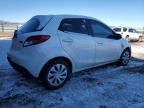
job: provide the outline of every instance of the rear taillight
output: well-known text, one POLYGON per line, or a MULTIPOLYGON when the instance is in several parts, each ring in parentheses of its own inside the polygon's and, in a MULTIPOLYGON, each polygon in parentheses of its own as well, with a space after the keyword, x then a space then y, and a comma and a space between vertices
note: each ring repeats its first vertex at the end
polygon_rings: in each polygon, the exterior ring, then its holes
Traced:
POLYGON ((46 41, 51 37, 47 35, 38 35, 36 36, 32 36, 26 39, 26 40, 23 45, 24 47, 34 45, 39 44, 46 41))

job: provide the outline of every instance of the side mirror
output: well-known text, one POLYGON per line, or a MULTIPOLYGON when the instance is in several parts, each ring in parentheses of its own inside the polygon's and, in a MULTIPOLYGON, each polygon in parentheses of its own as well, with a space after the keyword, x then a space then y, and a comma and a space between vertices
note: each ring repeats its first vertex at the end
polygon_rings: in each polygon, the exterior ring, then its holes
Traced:
POLYGON ((116 34, 115 36, 115 40, 116 39, 118 40, 122 38, 121 34, 116 34))

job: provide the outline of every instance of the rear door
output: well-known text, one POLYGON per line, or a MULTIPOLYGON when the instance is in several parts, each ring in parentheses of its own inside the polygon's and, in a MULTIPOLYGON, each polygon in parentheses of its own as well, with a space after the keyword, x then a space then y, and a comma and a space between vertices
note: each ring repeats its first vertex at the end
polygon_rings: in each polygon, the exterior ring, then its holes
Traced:
POLYGON ((120 56, 121 52, 121 41, 119 40, 114 39, 115 33, 108 27, 104 24, 98 21, 93 20, 89 20, 89 22, 94 38, 96 44, 95 49, 96 47, 96 59, 95 57, 96 64, 99 64, 108 62, 118 60, 120 56))
POLYGON ((91 66, 95 63, 95 43, 92 36, 89 35, 89 32, 86 21, 85 19, 71 18, 70 19, 66 19, 62 20, 61 24, 60 25, 58 33, 60 37, 61 43, 63 48, 75 62, 78 68, 83 68, 91 66))

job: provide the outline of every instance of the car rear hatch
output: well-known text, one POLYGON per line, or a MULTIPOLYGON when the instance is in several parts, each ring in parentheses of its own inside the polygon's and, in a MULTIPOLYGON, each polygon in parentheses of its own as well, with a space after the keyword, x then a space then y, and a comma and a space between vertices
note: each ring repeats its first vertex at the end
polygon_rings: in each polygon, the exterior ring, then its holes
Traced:
POLYGON ((29 20, 29 21, 24 24, 24 25, 14 32, 14 34, 11 47, 12 50, 21 50, 23 47, 24 42, 28 39, 27 38, 31 37, 32 36, 42 35, 42 31, 49 22, 53 17, 52 15, 38 15, 33 17, 29 20))

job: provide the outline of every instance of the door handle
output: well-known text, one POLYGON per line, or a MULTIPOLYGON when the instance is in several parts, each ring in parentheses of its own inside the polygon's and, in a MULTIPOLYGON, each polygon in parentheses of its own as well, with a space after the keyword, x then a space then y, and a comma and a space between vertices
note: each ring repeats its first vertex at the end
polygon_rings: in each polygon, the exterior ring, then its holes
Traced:
POLYGON ((103 43, 101 42, 96 43, 99 45, 103 45, 103 43))
POLYGON ((71 39, 65 39, 61 41, 68 43, 72 43, 74 41, 71 39))

